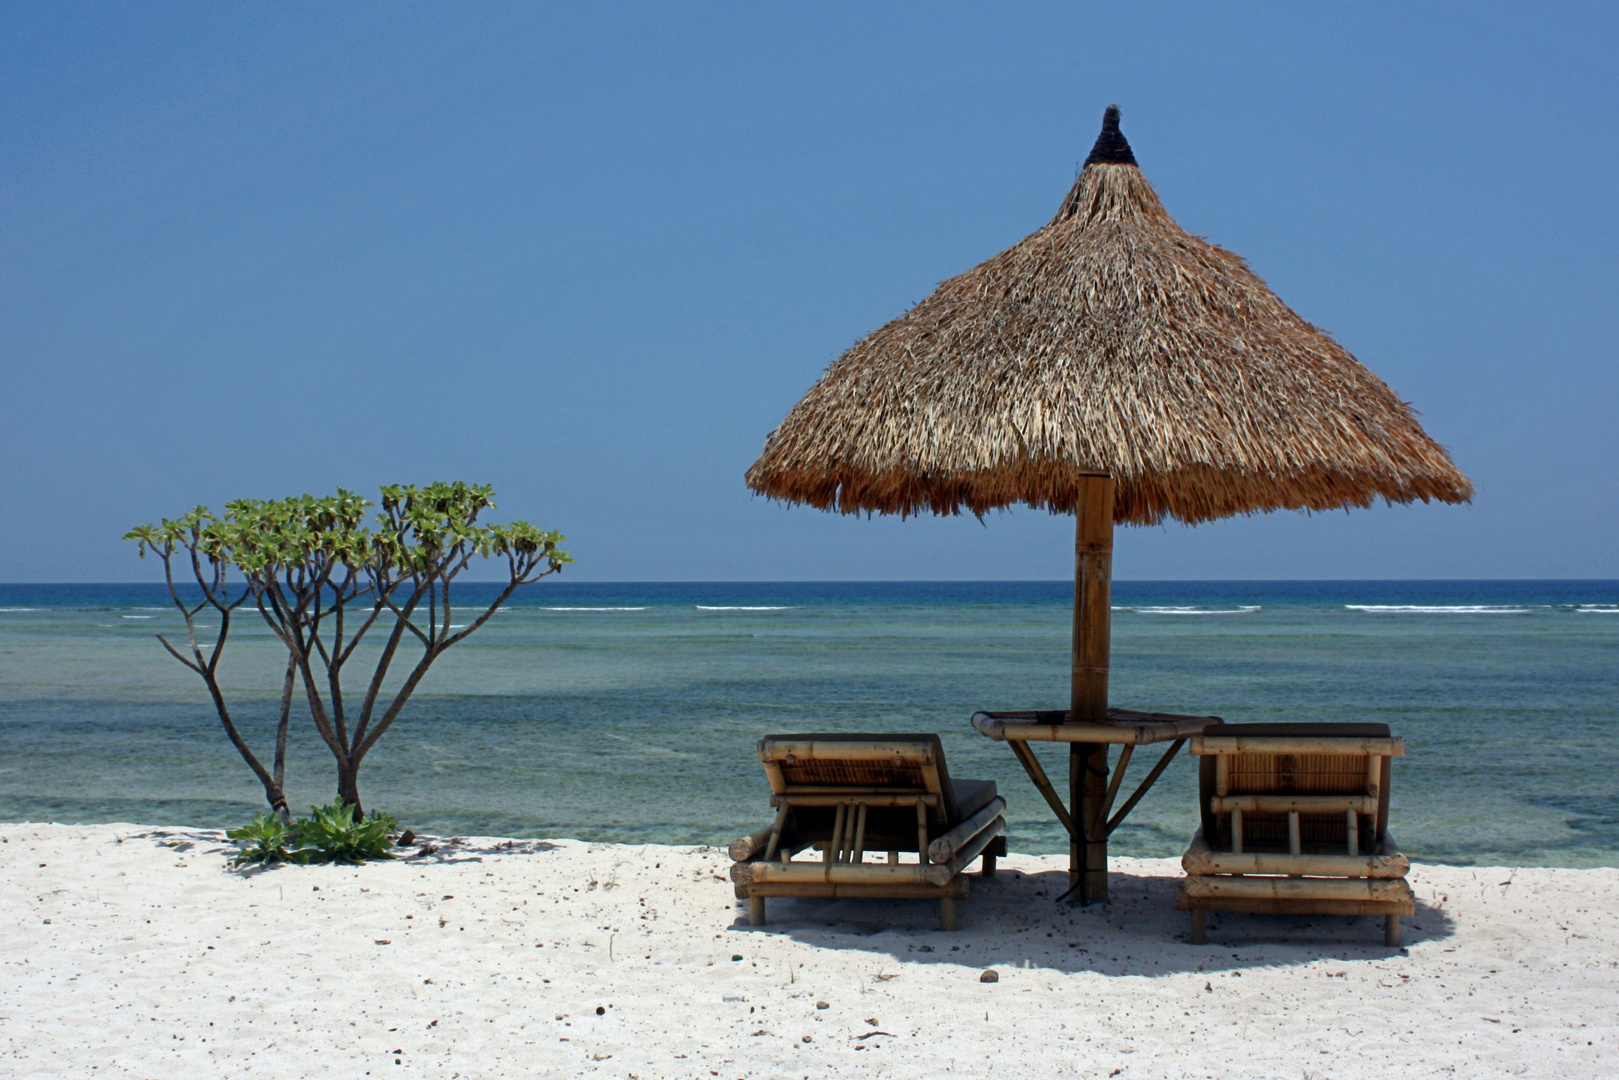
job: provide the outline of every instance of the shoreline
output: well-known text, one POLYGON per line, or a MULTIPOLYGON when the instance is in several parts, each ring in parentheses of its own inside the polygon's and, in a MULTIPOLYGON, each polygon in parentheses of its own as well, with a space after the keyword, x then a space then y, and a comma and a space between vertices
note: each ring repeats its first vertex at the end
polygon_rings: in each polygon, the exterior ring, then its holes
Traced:
POLYGON ((121 824, 0 824, 0 1057, 10 1075, 504 1076, 516 1071, 625 1077, 1040 1075, 1075 1076, 1596 1076, 1619 1043, 1619 869, 1520 869, 1416 864, 1409 877, 1420 901, 1400 951, 1382 947, 1379 919, 1211 917, 1209 946, 1188 944, 1185 914, 1173 909, 1178 860, 1115 859, 1114 903, 1084 910, 1055 905, 1065 857, 1010 855, 994 881, 975 880, 956 933, 936 931, 936 906, 925 902, 773 901, 770 926, 751 928, 726 876, 730 859, 718 848, 464 837, 431 855, 366 864, 227 871, 222 831, 121 824))

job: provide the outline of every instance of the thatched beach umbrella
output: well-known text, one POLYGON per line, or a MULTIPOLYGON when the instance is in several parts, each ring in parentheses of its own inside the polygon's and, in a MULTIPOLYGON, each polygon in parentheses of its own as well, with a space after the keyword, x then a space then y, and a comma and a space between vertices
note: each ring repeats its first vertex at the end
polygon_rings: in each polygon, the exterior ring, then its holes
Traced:
MULTIPOLYGON (((1322 510, 1418 500, 1467 501, 1472 487, 1395 393, 1330 337, 1286 307, 1238 256, 1188 234, 1166 212, 1119 129, 1117 107, 1107 108, 1101 135, 1054 219, 1017 245, 943 284, 913 309, 867 336, 838 359, 770 436, 746 483, 765 495, 842 512, 977 514, 1018 503, 1078 516, 1076 601, 1071 708, 1076 723, 1106 720, 1112 526, 1115 521, 1145 525, 1171 518, 1192 524, 1232 515, 1284 509, 1322 510)), ((1083 861, 1105 893, 1105 848, 1091 847, 1083 861)))

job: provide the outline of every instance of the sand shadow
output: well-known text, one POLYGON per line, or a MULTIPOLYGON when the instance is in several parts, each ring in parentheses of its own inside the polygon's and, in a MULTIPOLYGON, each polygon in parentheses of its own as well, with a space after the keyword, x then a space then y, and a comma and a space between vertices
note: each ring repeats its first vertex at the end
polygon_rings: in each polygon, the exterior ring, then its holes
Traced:
MULTIPOLYGON (((1110 903, 1083 907, 1055 901, 1067 887, 1066 871, 1025 872, 1003 868, 994 879, 973 876, 970 896, 958 904, 958 931, 940 932, 936 901, 769 899, 767 926, 750 927, 744 901, 739 901, 733 933, 775 933, 824 948, 884 953, 912 962, 941 962, 989 968, 1041 968, 1060 971, 1146 976, 1302 964, 1327 959, 1347 961, 1383 960, 1402 951, 1384 946, 1382 916, 1256 916, 1209 913, 1207 945, 1190 944, 1188 913, 1175 909, 1178 876, 1109 875, 1110 903)), ((1456 924, 1443 911, 1418 900, 1416 914, 1402 920, 1404 948, 1453 937, 1456 924)))
POLYGON ((181 854, 213 855, 218 854, 229 855, 238 849, 229 841, 223 830, 181 827, 160 827, 119 835, 115 841, 120 844, 133 840, 151 840, 155 845, 181 854))
MULTIPOLYGON (((436 837, 417 834, 413 844, 393 847, 390 859, 371 860, 377 862, 406 862, 436 865, 484 861, 485 857, 542 853, 557 849, 557 844, 541 840, 470 840, 460 837, 436 837)), ((149 829, 120 836, 119 843, 134 840, 148 840, 177 854, 216 856, 227 861, 241 849, 228 838, 223 830, 166 827, 149 829)), ((281 862, 268 864, 227 865, 226 870, 243 877, 253 877, 286 869, 295 869, 301 864, 281 862)))
POLYGON ((120 836, 117 842, 121 844, 133 840, 150 840, 154 845, 181 856, 194 855, 220 858, 225 872, 244 878, 251 878, 276 871, 291 864, 281 863, 236 865, 232 860, 242 849, 227 838, 224 830, 177 827, 162 827, 120 836))
POLYGON ((476 842, 459 837, 445 838, 418 835, 415 844, 395 849, 396 860, 436 865, 450 863, 481 862, 487 857, 543 853, 557 849, 558 845, 549 841, 520 839, 476 842))

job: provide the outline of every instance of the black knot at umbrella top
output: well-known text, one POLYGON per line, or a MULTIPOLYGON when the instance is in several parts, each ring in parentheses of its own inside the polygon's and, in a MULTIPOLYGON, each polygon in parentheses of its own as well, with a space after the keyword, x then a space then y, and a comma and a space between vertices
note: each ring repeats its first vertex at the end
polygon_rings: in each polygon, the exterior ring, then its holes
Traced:
POLYGON ((1089 165, 1096 163, 1138 165, 1127 141, 1120 130, 1120 112, 1117 105, 1109 105, 1105 111, 1102 130, 1084 164, 1089 165))
POLYGON ((861 339, 833 364, 769 437, 746 482, 761 494, 843 512, 978 513, 1016 503, 1073 513, 1084 477, 1113 477, 1115 521, 1148 525, 1171 517, 1187 523, 1278 509, 1318 510, 1417 500, 1467 501, 1473 487, 1395 393, 1332 338, 1285 306, 1239 256, 1191 235, 1174 222, 1141 172, 1110 106, 1094 148, 1054 219, 1013 247, 942 284, 914 308, 861 339))

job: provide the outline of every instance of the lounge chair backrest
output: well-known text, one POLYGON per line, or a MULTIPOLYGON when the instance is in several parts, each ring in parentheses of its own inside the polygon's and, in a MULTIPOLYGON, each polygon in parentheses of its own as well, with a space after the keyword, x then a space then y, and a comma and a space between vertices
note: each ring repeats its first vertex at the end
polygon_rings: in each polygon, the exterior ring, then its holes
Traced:
POLYGON ((903 793, 927 793, 938 797, 930 815, 936 825, 956 823, 957 807, 940 740, 936 734, 866 734, 820 733, 770 736, 759 740, 757 752, 775 795, 831 795, 876 790, 903 793))
MULTIPOLYGON (((1362 796, 1376 799, 1376 813, 1367 817, 1363 826, 1367 844, 1379 841, 1387 831, 1391 757, 1403 754, 1403 741, 1392 736, 1386 724, 1243 724, 1222 726, 1193 741, 1193 753, 1203 755, 1200 788, 1205 833, 1214 844, 1226 839, 1226 830, 1210 809, 1213 797, 1264 796, 1362 796), (1218 758, 1224 758, 1224 791, 1217 791, 1218 758), (1369 773, 1372 757, 1378 758, 1375 777, 1369 773)), ((1304 843, 1337 846, 1343 842, 1345 824, 1342 816, 1327 812, 1303 815, 1304 843)), ((1286 834, 1286 814, 1258 812, 1246 816, 1247 837, 1251 843, 1279 843, 1286 834)))

